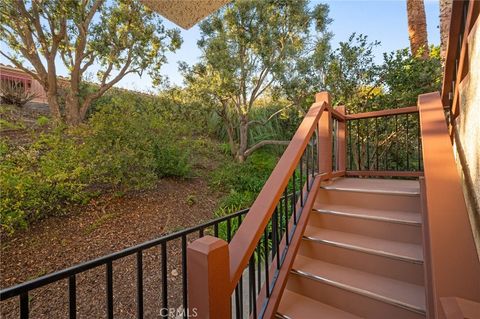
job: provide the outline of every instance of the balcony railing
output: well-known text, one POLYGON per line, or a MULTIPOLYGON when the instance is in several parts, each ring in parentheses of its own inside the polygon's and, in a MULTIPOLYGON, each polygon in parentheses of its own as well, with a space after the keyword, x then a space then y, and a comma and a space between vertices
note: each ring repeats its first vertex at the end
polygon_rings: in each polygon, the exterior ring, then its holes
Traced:
MULTIPOLYGON (((144 258, 155 249, 159 257, 160 278, 159 289, 154 293, 160 297, 160 308, 155 310, 164 318, 169 318, 169 309, 175 309, 175 313, 179 312, 184 318, 188 318, 187 281, 187 246, 188 242, 207 235, 222 237, 229 242, 248 212, 248 208, 233 214, 193 227, 134 246, 118 252, 76 265, 0 291, 0 298, 3 313, 10 318, 15 316, 24 319, 37 316, 39 312, 49 309, 49 318, 62 317, 76 318, 78 310, 77 301, 77 294, 78 288, 85 289, 85 282, 78 283, 78 278, 99 270, 104 272, 104 282, 99 285, 101 290, 105 292, 104 296, 97 296, 97 306, 89 305, 89 313, 83 314, 92 317, 103 317, 112 318, 116 315, 115 286, 121 282, 119 277, 125 269, 117 268, 116 264, 123 260, 135 258, 135 274, 136 296, 131 298, 136 300, 136 318, 143 318, 145 313, 144 300, 144 293, 146 289, 144 285, 144 258), (54 309, 49 302, 38 304, 37 299, 43 300, 42 296, 47 295, 51 301, 65 298, 69 306, 63 314, 61 309, 54 309), (179 269, 180 287, 172 287, 171 269, 179 269), (170 298, 170 290, 174 288, 178 291, 174 299, 170 298), (67 283, 61 286, 65 291, 59 293, 58 288, 60 283, 67 283), (92 308, 104 308, 96 311, 92 308), (98 305, 103 303, 104 307, 98 305)), ((152 305, 148 305, 149 311, 152 305)))
POLYGON ((347 176, 419 176, 423 175, 421 139, 418 110, 416 106, 346 115, 347 127, 347 176))
MULTIPOLYGON (((66 293, 62 298, 68 298, 68 313, 70 318, 76 318, 78 310, 77 302, 78 278, 90 271, 103 270, 104 309, 99 310, 99 314, 112 319, 116 313, 114 282, 118 281, 117 274, 122 271, 115 265, 115 261, 129 258, 134 259, 136 292, 135 303, 137 318, 143 318, 145 313, 144 294, 146 288, 144 282, 144 261, 147 250, 156 249, 158 253, 160 275, 158 291, 161 309, 181 309, 185 318, 193 311, 200 317, 230 318, 270 318, 278 305, 290 269, 321 181, 339 176, 419 176, 423 174, 418 114, 418 107, 413 107, 346 115, 344 106, 332 107, 328 93, 318 93, 316 99, 251 208, 166 236, 0 291, 2 307, 7 307, 10 313, 18 313, 21 318, 28 318, 33 307, 31 297, 39 294, 42 289, 63 281, 66 293), (176 298, 169 297, 170 268, 180 269, 176 298), (173 248, 180 252, 180 258, 171 258, 173 248)), ((165 311, 161 316, 169 317, 165 311)), ((42 303, 39 308, 47 306, 42 303)))

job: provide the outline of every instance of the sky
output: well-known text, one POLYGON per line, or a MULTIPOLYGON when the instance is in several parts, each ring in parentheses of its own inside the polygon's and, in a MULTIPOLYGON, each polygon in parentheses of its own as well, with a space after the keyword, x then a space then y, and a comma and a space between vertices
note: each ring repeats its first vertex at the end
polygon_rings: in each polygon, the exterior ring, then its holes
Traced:
MULTIPOLYGON (((333 20, 329 28, 334 35, 331 43, 334 48, 342 41, 346 41, 353 32, 367 35, 370 41, 378 40, 382 44, 375 50, 376 62, 381 63, 384 52, 389 52, 409 46, 406 7, 406 0, 377 0, 373 1, 359 0, 327 0, 321 1, 311 0, 312 6, 318 3, 327 3, 330 8, 330 16, 333 20)), ((187 31, 180 28, 183 41, 182 47, 174 53, 167 53, 168 62, 163 66, 161 71, 163 75, 167 76, 171 84, 182 85, 183 81, 182 77, 178 70, 178 62, 184 61, 191 65, 197 61, 201 53, 197 46, 197 42, 200 38, 200 32, 197 25, 187 31)), ((439 0, 425 0, 425 8, 427 20, 427 28, 429 44, 440 44, 439 23, 439 0)), ((140 76, 129 74, 120 81, 117 86, 140 91, 156 91, 152 86, 151 79, 146 75, 140 76)), ((172 29, 177 26, 165 19, 165 26, 172 29)), ((58 67, 60 75, 67 76, 67 70, 62 67, 58 67)), ((0 63, 9 64, 5 58, 0 57, 0 63)))

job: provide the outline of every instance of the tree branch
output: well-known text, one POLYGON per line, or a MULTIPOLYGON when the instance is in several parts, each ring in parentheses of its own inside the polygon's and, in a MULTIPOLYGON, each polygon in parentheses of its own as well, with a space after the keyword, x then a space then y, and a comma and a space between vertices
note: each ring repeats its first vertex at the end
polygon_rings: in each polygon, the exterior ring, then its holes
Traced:
POLYGON ((283 111, 289 108, 295 104, 292 104, 294 103, 290 104, 285 107, 278 110, 272 114, 265 120, 264 121, 258 120, 252 120, 247 123, 248 126, 256 124, 263 125, 265 125, 277 115, 281 113, 283 111))
POLYGON ((252 153, 258 149, 267 145, 289 145, 290 141, 272 140, 266 140, 259 142, 251 147, 247 150, 245 152, 245 157, 247 157, 251 155, 252 153))

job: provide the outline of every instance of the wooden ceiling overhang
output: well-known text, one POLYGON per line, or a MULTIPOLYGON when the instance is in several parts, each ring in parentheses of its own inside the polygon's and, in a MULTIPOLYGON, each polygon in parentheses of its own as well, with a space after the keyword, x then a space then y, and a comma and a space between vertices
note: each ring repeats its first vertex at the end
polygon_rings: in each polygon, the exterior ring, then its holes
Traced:
POLYGON ((145 5, 162 16, 186 30, 189 29, 200 21, 219 9, 232 0, 139 0, 145 5))

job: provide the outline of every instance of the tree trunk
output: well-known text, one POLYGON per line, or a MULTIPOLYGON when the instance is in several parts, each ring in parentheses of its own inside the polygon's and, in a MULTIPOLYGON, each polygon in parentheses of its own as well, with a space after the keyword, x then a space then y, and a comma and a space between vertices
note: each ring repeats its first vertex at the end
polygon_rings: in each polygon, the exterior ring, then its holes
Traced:
POLYGON ((60 107, 58 101, 56 92, 52 92, 48 91, 47 94, 47 100, 49 108, 52 118, 58 121, 61 121, 62 117, 61 116, 60 107))
POLYGON ((240 122, 240 126, 239 128, 240 132, 239 136, 240 140, 239 146, 237 154, 237 160, 241 163, 245 161, 246 159, 246 153, 248 145, 248 119, 247 115, 241 115, 240 122))
POLYGON ((446 57, 446 53, 447 49, 449 33, 451 14, 452 8, 452 4, 453 0, 441 0, 439 5, 440 9, 440 34, 441 48, 440 53, 443 64, 446 57))
POLYGON ((407 5, 408 27, 409 37, 411 50, 412 54, 416 56, 420 54, 422 58, 428 58, 429 55, 428 46, 427 28, 425 11, 424 4, 424 0, 407 0, 407 5))
POLYGON ((78 96, 78 95, 73 92, 72 92, 68 94, 68 95, 65 102, 65 113, 66 122, 68 125, 75 126, 79 124, 80 124, 83 119, 82 115, 80 113, 80 102, 78 96))

